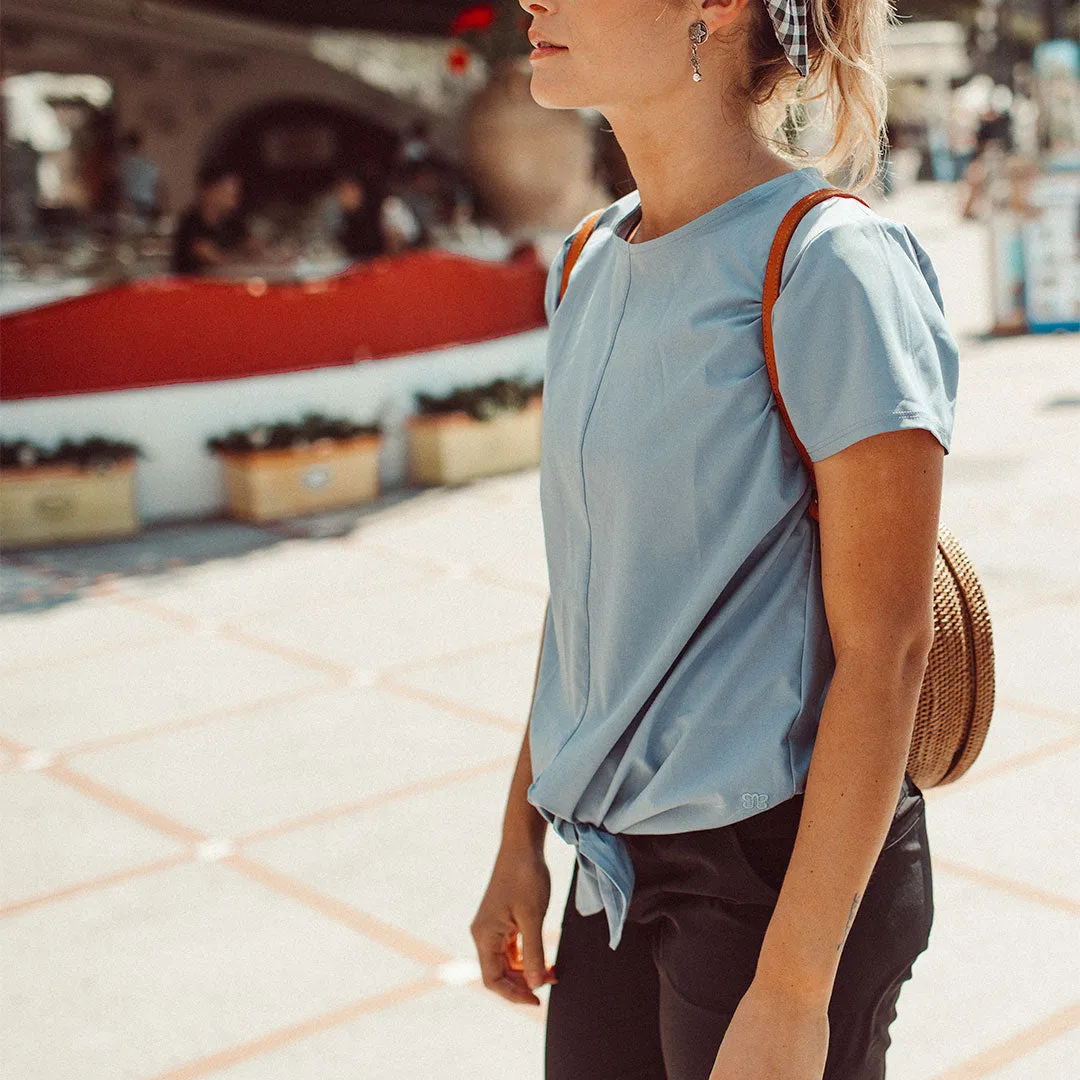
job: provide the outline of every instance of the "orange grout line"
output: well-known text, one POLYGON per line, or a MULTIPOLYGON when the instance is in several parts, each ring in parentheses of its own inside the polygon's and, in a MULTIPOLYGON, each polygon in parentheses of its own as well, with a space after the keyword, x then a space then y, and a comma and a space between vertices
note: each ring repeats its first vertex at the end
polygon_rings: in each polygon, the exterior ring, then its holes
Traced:
POLYGON ((297 688, 234 705, 224 706, 159 724, 138 728, 131 731, 84 741, 55 751, 57 758, 68 759, 83 754, 136 742, 166 734, 237 717, 263 709, 339 689, 339 684, 335 682, 297 688))
MULTIPOLYGON (((252 647, 309 667, 328 672, 337 677, 347 677, 350 672, 348 667, 303 651, 283 646, 243 630, 234 623, 222 622, 217 629, 219 637, 237 640, 252 647)), ((139 595, 116 592, 109 598, 112 602, 150 614, 190 632, 196 631, 204 624, 201 619, 170 608, 150 598, 139 595)), ((162 640, 160 635, 130 639, 100 648, 63 653, 63 661, 80 660, 153 643, 162 640)), ((0 668, 1 674, 15 674, 40 669, 56 662, 55 656, 40 661, 0 668)), ((253 613, 254 617, 272 613, 277 609, 266 612, 253 613)))
POLYGON ((1080 712, 1071 712, 1054 707, 1025 702, 1017 699, 998 697, 995 702, 999 706, 1026 713, 1051 719, 1055 719, 1072 722, 1080 722, 1080 712))
POLYGON ((437 790, 505 768, 513 764, 515 757, 503 756, 493 760, 469 766, 434 777, 418 780, 403 786, 374 794, 349 803, 342 804, 236 836, 231 839, 234 844, 244 845, 272 838, 377 807, 401 799, 437 790))
POLYGON ((254 1040, 185 1064, 179 1067, 157 1075, 150 1080, 192 1080, 267 1053, 341 1025, 361 1016, 408 1001, 442 986, 439 980, 429 976, 409 982, 343 1007, 266 1034, 254 1040))
MULTIPOLYGON (((283 645, 244 629, 235 621, 219 623, 218 635, 305 666, 330 674, 336 678, 347 680, 353 672, 351 667, 302 650, 283 645)), ((465 658, 510 644, 535 640, 535 631, 523 632, 506 640, 479 643, 421 659, 388 666, 382 670, 390 672, 409 670, 418 666, 465 658)), ((129 594, 117 594, 113 599, 124 605, 144 610, 193 631, 201 627, 201 620, 173 610, 147 597, 129 594)), ((433 557, 397 552, 392 553, 375 545, 367 545, 377 554, 385 554, 406 563, 411 562, 429 569, 444 569, 433 557)), ((547 591, 530 585, 498 579, 498 575, 491 575, 495 580, 487 582, 500 587, 546 597, 547 591)), ((129 648, 133 642, 126 641, 108 649, 92 651, 88 656, 129 648)), ((148 641, 159 640, 151 636, 148 641)), ((144 644, 141 639, 134 644, 144 644)), ((376 587, 373 592, 382 591, 376 587)))
POLYGON ((379 669, 379 674, 391 678, 396 674, 406 673, 418 667, 467 659, 510 646, 514 646, 528 642, 536 645, 539 634, 539 630, 531 629, 511 636, 507 638, 483 641, 422 658, 385 665, 379 669))
MULTIPOLYGON (((285 883, 283 891, 340 920, 344 911, 348 925, 410 959, 430 964, 445 963, 453 958, 438 949, 351 907, 300 884, 244 855, 236 854, 222 858, 273 888, 285 883)), ((41 770, 114 810, 144 825, 191 845, 207 840, 207 835, 174 820, 135 799, 115 791, 80 774, 60 763, 41 770)), ((351 805, 334 808, 231 839, 230 843, 239 844, 278 835, 409 795, 450 785, 512 764, 513 757, 505 757, 375 795, 351 805)), ((115 881, 191 860, 191 850, 160 862, 79 883, 13 906, 11 910, 46 903, 76 893, 108 885, 115 881)), ((0 908, 0 916, 9 910, 0 908)))
POLYGON ((462 718, 493 726, 515 734, 523 734, 525 722, 515 722, 504 716, 419 688, 415 688, 380 677, 375 681, 376 688, 403 697, 421 702, 443 710, 459 714, 462 718))
POLYGON ((0 748, 13 755, 20 755, 28 752, 29 747, 21 743, 16 740, 0 734, 0 748))
POLYGON ((195 630, 200 626, 201 620, 187 613, 175 610, 152 598, 139 594, 125 592, 118 588, 112 595, 111 600, 123 606, 133 608, 155 616, 167 622, 175 624, 184 629, 195 630))
POLYGON ((190 861, 190 854, 185 852, 145 864, 113 872, 89 879, 49 892, 11 903, 0 907, 0 918, 11 916, 30 909, 96 889, 101 888, 180 865, 190 861))
POLYGON ((42 771, 104 805, 146 826, 187 844, 196 844, 208 839, 207 834, 183 824, 131 797, 114 790, 73 770, 66 763, 61 762, 49 766, 42 771))
POLYGON ((0 675, 7 677, 33 673, 52 668, 59 662, 66 664, 101 658, 113 653, 121 653, 130 649, 153 645, 168 640, 166 632, 162 630, 148 635, 138 635, 109 644, 85 649, 65 649, 60 653, 43 657, 27 662, 0 666, 0 675))
MULTIPOLYGON (((549 593, 548 589, 528 582, 524 582, 504 575, 492 569, 486 563, 464 563, 470 578, 478 582, 513 591, 521 592, 546 599, 549 593)), ((415 568, 446 576, 446 564, 448 560, 440 560, 436 557, 415 552, 393 550, 382 545, 377 541, 363 541, 363 546, 374 554, 393 558, 403 562, 411 563, 415 568)))
POLYGON ((353 672, 349 666, 333 661, 327 660, 305 651, 282 645, 242 629, 234 624, 224 622, 219 629, 219 636, 226 637, 260 650, 342 679, 348 679, 353 672))
POLYGON ((1073 1003, 1062 1008, 1052 1015, 996 1045, 978 1053, 964 1062, 937 1075, 934 1080, 979 1080, 1020 1059, 1080 1025, 1080 1003, 1073 1003))
POLYGON ((961 863, 935 855, 933 859, 933 869, 940 869, 993 889, 1004 892, 1028 901, 1045 905, 1071 915, 1080 915, 1080 902, 1033 886, 961 863))
MULTIPOLYGON (((56 757, 64 759, 214 722, 310 696, 330 692, 348 684, 353 669, 336 663, 316 661, 330 670, 336 682, 294 689, 239 704, 224 706, 171 721, 139 728, 119 734, 86 740, 53 751, 56 757)), ((502 647, 535 641, 535 632, 529 631, 502 641, 483 643, 436 656, 386 667, 380 670, 390 675, 379 675, 378 682, 381 688, 398 695, 422 700, 452 712, 517 733, 523 731, 523 725, 465 704, 434 696, 423 697, 427 692, 413 689, 392 681, 394 672, 406 673, 412 669, 486 652, 502 647)), ((301 655, 252 637, 250 643, 255 647, 284 654, 291 660, 301 655)), ((25 753, 29 747, 0 734, 0 748, 15 754, 25 753)), ((304 654, 301 663, 311 663, 312 658, 304 654)))
MULTIPOLYGON (((334 602, 352 598, 361 599, 368 596, 372 596, 404 586, 425 584, 424 577, 412 582, 384 581, 374 581, 364 584, 350 586, 345 582, 340 583, 340 587, 334 594, 334 602)), ((234 623, 244 619, 260 619, 264 617, 275 617, 309 608, 312 602, 311 596, 262 607, 252 608, 243 612, 230 621, 234 623)), ((123 593, 125 601, 129 600, 136 603, 152 603, 158 605, 161 611, 193 620, 196 625, 201 624, 201 619, 187 615, 137 594, 123 593)), ((388 552, 376 552, 381 557, 391 557, 388 552)))
POLYGON ((932 794, 933 800, 966 791, 984 781, 998 777, 1080 745, 1080 735, 1072 735, 1030 750, 1007 759, 995 765, 984 768, 973 767, 956 781, 927 789, 927 795, 932 794))
POLYGON ((221 860, 255 881, 349 927, 410 960, 431 967, 450 962, 454 958, 443 950, 347 903, 329 896, 282 872, 242 854, 231 854, 221 860))
MULTIPOLYGON (((454 958, 441 950, 345 903, 332 898, 242 854, 231 854, 221 860, 270 888, 296 899, 414 961, 431 966, 448 962, 454 958)), ((124 795, 75 772, 63 764, 55 764, 43 771, 114 810, 144 825, 191 845, 207 840, 207 835, 182 824, 131 797, 124 795)), ((33 905, 41 904, 75 893, 111 883, 113 875, 105 876, 32 899, 33 905)), ((162 861, 163 866, 191 860, 192 851, 162 861)), ((508 758, 472 768, 484 772, 498 765, 504 767, 513 759, 508 758)), ((410 786, 414 787, 435 786, 450 779, 445 777, 410 786)), ((145 871, 137 870, 120 872, 121 876, 136 876, 145 871)), ((450 775, 456 779, 467 769, 450 775)), ((288 831, 279 827, 276 831, 288 831)))
MULTIPOLYGON (((230 639, 299 664, 325 672, 340 678, 348 678, 352 670, 346 665, 327 660, 299 649, 284 646, 242 629, 234 622, 221 622, 217 627, 217 636, 230 639)), ((184 613, 177 612, 146 597, 128 595, 119 601, 135 608, 141 608, 177 623, 190 630, 197 630, 202 624, 202 620, 184 613)))

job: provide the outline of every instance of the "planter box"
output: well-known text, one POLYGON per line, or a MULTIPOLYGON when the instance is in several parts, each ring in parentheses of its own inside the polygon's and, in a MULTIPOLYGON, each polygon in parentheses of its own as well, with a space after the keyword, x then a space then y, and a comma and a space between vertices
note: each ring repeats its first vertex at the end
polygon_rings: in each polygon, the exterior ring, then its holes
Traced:
POLYGON ((416 483, 457 484, 479 477, 509 472, 538 465, 540 461, 541 435, 541 397, 536 397, 523 410, 503 412, 488 420, 480 421, 463 412, 415 415, 407 419, 410 478, 416 483))
POLYGON ((223 464, 229 512, 235 518, 251 521, 267 521, 337 508, 370 500, 380 494, 379 455, 382 436, 363 435, 347 440, 320 440, 305 447, 264 449, 242 454, 223 452, 217 454, 223 464))
POLYGON ((131 536, 138 532, 140 525, 136 511, 134 490, 135 460, 125 460, 101 469, 84 469, 71 465, 47 465, 0 470, 0 546, 6 549, 41 546, 57 543, 131 536))

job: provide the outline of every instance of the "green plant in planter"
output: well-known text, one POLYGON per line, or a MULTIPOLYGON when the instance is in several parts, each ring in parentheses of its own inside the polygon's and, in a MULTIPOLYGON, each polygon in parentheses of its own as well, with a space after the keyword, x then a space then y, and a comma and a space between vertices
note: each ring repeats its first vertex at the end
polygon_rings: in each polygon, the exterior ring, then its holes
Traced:
POLYGON ((140 446, 132 442, 110 439, 100 435, 93 435, 80 440, 64 439, 51 450, 27 438, 0 442, 0 469, 32 468, 41 465, 72 465, 85 470, 105 469, 119 462, 147 456, 140 446))
POLYGON ((431 415, 464 412, 476 420, 487 420, 503 412, 521 410, 542 393, 543 379, 531 381, 523 377, 510 378, 498 378, 486 384, 455 387, 450 393, 439 396, 416 392, 415 398, 418 414, 431 415))
POLYGON ((245 428, 234 429, 222 436, 214 436, 207 439, 205 445, 210 452, 249 453, 265 449, 300 448, 324 439, 346 440, 365 435, 380 435, 382 428, 378 423, 360 423, 344 417, 330 417, 318 412, 306 412, 299 421, 281 421, 270 424, 255 424, 245 428))

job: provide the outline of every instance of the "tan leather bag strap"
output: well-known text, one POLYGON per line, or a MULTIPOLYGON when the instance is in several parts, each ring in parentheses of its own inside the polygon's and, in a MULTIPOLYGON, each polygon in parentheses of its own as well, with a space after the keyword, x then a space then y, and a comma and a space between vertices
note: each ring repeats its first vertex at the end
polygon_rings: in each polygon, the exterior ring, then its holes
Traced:
POLYGON ((594 230, 598 220, 603 212, 603 207, 590 215, 578 230, 573 239, 563 267, 558 301, 561 302, 569 281, 570 273, 588 239, 594 230))
MULTIPOLYGON (((795 230, 805 214, 814 206, 828 198, 839 197, 851 198, 868 205, 860 196, 838 189, 822 189, 813 192, 796 202, 781 222, 771 248, 765 273, 762 312, 764 354, 770 382, 783 422, 814 484, 813 464, 806 449, 794 429, 781 394, 775 357, 772 318, 773 309, 779 296, 785 255, 795 230)), ((818 500, 815 486, 809 507, 809 515, 817 521, 818 515, 818 500)))

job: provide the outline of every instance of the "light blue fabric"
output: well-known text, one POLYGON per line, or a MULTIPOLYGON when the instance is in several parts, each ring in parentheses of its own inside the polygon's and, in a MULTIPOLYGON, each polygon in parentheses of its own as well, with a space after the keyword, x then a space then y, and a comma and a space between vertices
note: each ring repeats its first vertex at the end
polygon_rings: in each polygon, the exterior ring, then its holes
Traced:
MULTIPOLYGON (((818 527, 807 514, 809 479, 781 422, 763 362, 761 296, 768 250, 783 215, 802 195, 828 184, 811 166, 756 186, 664 236, 633 245, 624 239, 640 204, 636 190, 607 207, 574 269, 564 301, 554 308, 569 237, 551 268, 545 301, 550 325, 544 394, 540 492, 551 596, 529 729, 533 776, 527 798, 577 852, 579 871, 575 902, 581 914, 607 913, 611 949, 617 947, 633 889, 633 869, 622 833, 669 833, 719 827, 778 804, 802 791, 834 661, 821 592, 818 527)), ((954 416, 959 361, 930 259, 909 230, 850 199, 831 199, 811 210, 792 237, 773 320, 779 377, 789 413, 812 458, 818 460, 874 433, 915 426, 930 429, 948 451, 954 416)))

